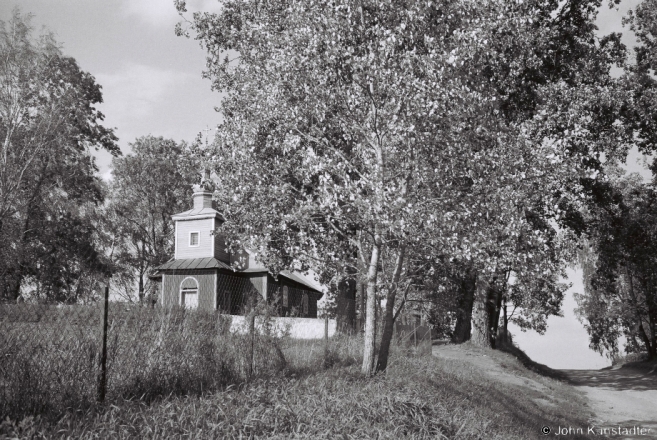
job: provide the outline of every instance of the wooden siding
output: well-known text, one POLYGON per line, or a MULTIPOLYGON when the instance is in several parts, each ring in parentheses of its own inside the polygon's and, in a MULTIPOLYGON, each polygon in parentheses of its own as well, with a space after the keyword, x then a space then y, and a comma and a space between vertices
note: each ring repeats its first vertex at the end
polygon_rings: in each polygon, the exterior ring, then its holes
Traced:
POLYGON ((205 219, 177 221, 176 232, 176 242, 175 259, 185 259, 214 257, 213 251, 214 237, 213 231, 214 219, 210 218, 205 219), (199 245, 194 247, 189 246, 190 241, 189 236, 192 231, 199 231, 199 245))
POLYGON ((279 278, 277 282, 272 276, 269 276, 267 283, 268 291, 267 297, 270 304, 276 304, 279 316, 299 316, 317 318, 317 303, 321 295, 313 291, 306 290, 305 286, 287 279, 279 278), (303 314, 303 295, 308 294, 308 314, 303 314), (283 287, 287 287, 288 291, 288 304, 286 308, 283 304, 283 287))
POLYGON ((219 260, 227 264, 231 264, 231 255, 227 248, 225 237, 221 234, 215 231, 215 253, 214 257, 219 260))
POLYGON ((219 272, 217 280, 217 307, 225 313, 229 313, 235 315, 239 315, 245 313, 245 306, 249 302, 249 298, 255 295, 260 296, 263 294, 258 290, 258 284, 262 290, 262 276, 258 275, 254 275, 246 277, 240 276, 233 276, 219 272))
POLYGON ((162 303, 166 308, 175 305, 180 305, 180 290, 181 284, 187 277, 192 277, 197 280, 199 287, 198 308, 205 310, 214 310, 216 294, 215 287, 215 282, 216 272, 211 270, 182 270, 172 274, 166 274, 163 276, 162 289, 162 303))
POLYGON ((161 292, 161 304, 166 307, 181 305, 180 291, 182 282, 187 278, 192 277, 198 282, 198 309, 213 310, 218 309, 225 313, 239 315, 245 313, 245 307, 254 295, 260 298, 266 298, 268 302, 277 304, 278 316, 292 316, 317 317, 317 302, 321 295, 313 291, 306 290, 298 283, 287 280, 275 281, 273 277, 259 273, 253 274, 232 275, 222 272, 218 272, 214 269, 208 270, 179 269, 172 273, 163 273, 161 292), (281 298, 281 286, 288 286, 289 307, 282 307, 281 298), (308 294, 308 313, 303 313, 303 294, 308 294))

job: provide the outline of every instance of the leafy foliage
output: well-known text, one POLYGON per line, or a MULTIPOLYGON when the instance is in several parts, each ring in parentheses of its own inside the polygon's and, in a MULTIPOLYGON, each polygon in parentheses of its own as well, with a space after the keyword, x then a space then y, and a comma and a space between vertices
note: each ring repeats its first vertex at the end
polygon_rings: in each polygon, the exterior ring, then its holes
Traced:
POLYGON ((610 189, 614 203, 602 206, 591 212, 595 226, 590 232, 589 246, 583 250, 581 259, 585 277, 585 293, 576 297, 579 304, 579 313, 590 335, 591 346, 602 353, 606 352, 611 356, 617 355, 619 336, 624 335, 627 341, 626 352, 646 351, 653 358, 656 354, 657 293, 655 286, 654 264, 657 253, 657 234, 655 230, 657 198, 654 187, 644 184, 638 174, 620 178, 618 174, 610 189))
POLYGON ((2 297, 16 299, 22 292, 36 297, 62 301, 73 301, 92 284, 90 274, 97 276, 107 273, 108 269, 96 245, 94 209, 102 200, 102 189, 90 148, 102 148, 114 154, 120 154, 113 131, 102 126, 103 115, 95 107, 102 99, 101 89, 90 74, 81 70, 74 59, 63 55, 51 35, 33 36, 29 17, 16 10, 8 23, 0 22, 0 135, 2 142, 0 157, 0 237, 2 257, 0 272, 3 288, 2 297))
MULTIPOLYGON (((376 293, 387 295, 386 320, 392 319, 396 294, 409 286, 420 286, 447 261, 470 265, 488 283, 501 272, 514 271, 525 283, 529 297, 521 301, 539 327, 542 317, 557 311, 564 288, 557 281, 572 253, 570 230, 560 234, 558 225, 577 225, 585 179, 595 179, 604 158, 624 157, 633 140, 634 126, 625 123, 624 110, 630 97, 622 82, 609 76, 610 66, 623 63, 625 54, 618 35, 594 39, 594 21, 599 2, 559 2, 442 1, 438 2, 370 1, 280 2, 225 1, 219 14, 196 13, 189 26, 208 53, 206 73, 216 90, 226 94, 221 107, 224 118, 216 141, 205 157, 216 168, 218 196, 228 220, 226 227, 237 243, 258 250, 259 258, 272 269, 321 267, 325 279, 341 277, 350 271, 368 283, 367 319, 373 316, 376 293)), ((366 353, 373 355, 373 341, 366 338, 366 353)), ((365 356, 363 372, 371 371, 369 356, 365 356)), ((373 335, 373 324, 368 321, 365 334, 373 335)), ((179 11, 184 12, 185 2, 177 1, 179 11)))
MULTIPOLYGON (((580 259, 585 274, 585 292, 577 296, 580 315, 590 335, 592 347, 613 357, 618 354, 619 336, 626 336, 626 350, 630 353, 644 350, 652 357, 657 355, 655 328, 657 305, 654 288, 653 272, 655 249, 654 225, 655 203, 654 184, 646 185, 638 175, 623 176, 619 170, 611 167, 610 179, 589 184, 591 199, 587 213, 591 223, 588 229, 588 242, 581 253, 580 259)), ((656 2, 648 0, 639 4, 624 20, 637 37, 634 61, 624 65, 625 71, 622 79, 631 93, 625 113, 627 122, 635 132, 634 142, 643 154, 654 153, 657 130, 657 82, 654 75, 657 64, 657 27, 656 2)), ((654 162, 651 167, 653 172, 657 169, 654 162)))
POLYGON ((109 189, 109 199, 106 211, 108 217, 106 242, 111 253, 116 272, 114 283, 120 295, 132 301, 136 284, 138 288, 137 300, 143 301, 149 290, 147 276, 152 269, 172 258, 174 251, 174 231, 171 216, 190 208, 192 186, 200 177, 188 145, 159 137, 147 136, 136 139, 131 145, 132 154, 114 159, 112 165, 112 179, 109 189))

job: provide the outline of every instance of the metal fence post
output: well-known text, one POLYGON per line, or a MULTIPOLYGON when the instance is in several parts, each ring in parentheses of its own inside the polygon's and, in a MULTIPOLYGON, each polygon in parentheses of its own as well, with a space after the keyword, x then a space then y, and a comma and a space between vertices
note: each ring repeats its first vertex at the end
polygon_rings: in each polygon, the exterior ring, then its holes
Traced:
POLYGON ((325 353, 325 360, 328 356, 329 348, 329 338, 328 331, 329 319, 327 314, 325 314, 324 319, 324 339, 325 345, 324 349, 325 353))
POLYGON ((109 286, 106 286, 104 291, 103 312, 101 326, 101 342, 100 369, 98 376, 98 381, 97 400, 102 403, 105 399, 107 380, 106 363, 107 365, 107 341, 108 319, 108 308, 109 286))
POLYGON ((249 360, 248 381, 252 378, 254 371, 254 362, 255 340, 255 330, 256 312, 255 308, 251 311, 251 315, 249 318, 249 331, 251 338, 250 345, 249 360))

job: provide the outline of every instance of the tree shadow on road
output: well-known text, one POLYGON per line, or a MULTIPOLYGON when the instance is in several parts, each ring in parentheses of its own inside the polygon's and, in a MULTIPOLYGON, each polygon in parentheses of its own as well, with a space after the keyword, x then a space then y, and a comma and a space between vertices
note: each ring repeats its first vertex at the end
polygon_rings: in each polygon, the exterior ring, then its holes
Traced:
POLYGON ((630 366, 626 366, 618 369, 613 369, 609 368, 600 370, 560 370, 572 385, 579 386, 605 387, 620 391, 625 390, 634 390, 638 391, 651 390, 657 390, 657 374, 651 373, 642 368, 637 368, 630 366))
POLYGON ((510 354, 518 359, 524 367, 542 376, 548 377, 556 380, 565 381, 569 381, 569 377, 561 370, 556 370, 534 361, 511 342, 506 342, 503 340, 499 340, 496 348, 500 351, 510 354))
POLYGON ((607 387, 616 390, 657 390, 657 375, 654 368, 657 364, 653 362, 634 362, 625 364, 622 368, 613 369, 610 367, 599 370, 556 370, 532 360, 521 350, 513 344, 499 344, 498 349, 514 356, 527 368, 543 376, 567 382, 575 386, 607 387))

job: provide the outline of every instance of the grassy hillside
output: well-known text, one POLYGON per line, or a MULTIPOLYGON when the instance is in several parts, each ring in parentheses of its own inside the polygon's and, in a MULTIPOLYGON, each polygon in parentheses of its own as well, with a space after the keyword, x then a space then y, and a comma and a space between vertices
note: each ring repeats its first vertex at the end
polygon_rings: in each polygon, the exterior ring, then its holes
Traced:
MULTIPOLYGON (((327 357, 319 346, 307 342, 289 345, 286 354, 289 366, 279 375, 255 380, 250 383, 200 395, 170 396, 147 403, 143 400, 122 401, 75 415, 69 414, 55 423, 34 419, 2 423, 0 437, 39 438, 67 437, 80 438, 343 438, 521 439, 546 438, 540 432, 541 426, 585 427, 589 413, 583 400, 569 385, 527 369, 517 358, 507 353, 461 346, 434 347, 434 356, 412 357, 397 349, 386 374, 369 379, 360 376, 357 350, 360 342, 356 339, 333 344, 327 357)), ((588 438, 575 435, 568 438, 588 438)))

